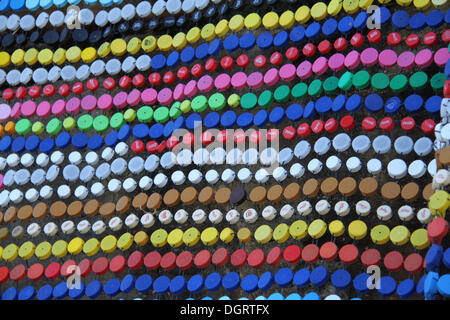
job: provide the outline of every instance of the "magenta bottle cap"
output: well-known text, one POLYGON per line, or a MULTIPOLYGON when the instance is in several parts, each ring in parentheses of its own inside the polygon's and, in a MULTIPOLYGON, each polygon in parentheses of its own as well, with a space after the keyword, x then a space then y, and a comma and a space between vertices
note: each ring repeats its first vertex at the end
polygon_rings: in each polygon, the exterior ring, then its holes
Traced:
POLYGON ((97 106, 97 100, 95 96, 91 95, 86 95, 88 96, 83 97, 81 101, 81 106, 85 111, 90 112, 94 110, 97 106))

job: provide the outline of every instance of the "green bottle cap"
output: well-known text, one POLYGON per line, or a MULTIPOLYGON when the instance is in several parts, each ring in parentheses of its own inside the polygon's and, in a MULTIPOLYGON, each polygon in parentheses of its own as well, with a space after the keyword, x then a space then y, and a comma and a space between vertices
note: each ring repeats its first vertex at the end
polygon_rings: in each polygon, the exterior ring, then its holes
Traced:
POLYGON ((153 119, 154 113, 152 108, 148 106, 143 106, 139 108, 136 114, 139 122, 143 123, 147 123, 151 121, 153 119))
POLYGON ((394 93, 399 93, 403 91, 406 87, 408 83, 408 78, 403 74, 398 74, 391 79, 390 83, 390 87, 394 93))
POLYGON ((289 98, 290 92, 290 88, 286 85, 282 85, 277 88, 276 89, 274 93, 274 97, 277 102, 286 102, 289 98))
POLYGON ((382 90, 386 89, 389 85, 390 81, 388 76, 386 74, 382 73, 377 73, 371 77, 371 85, 373 89, 378 90, 382 90))
POLYGON ((297 83, 292 89, 291 93, 293 98, 296 99, 300 99, 304 97, 307 93, 308 87, 305 83, 297 83))
POLYGON ((409 82, 410 86, 415 90, 419 90, 423 89, 426 85, 428 81, 428 75, 424 72, 420 71, 415 73, 410 77, 409 82))
POLYGON ((78 128, 82 131, 88 131, 92 129, 93 124, 93 120, 92 116, 88 114, 85 114, 78 118, 77 123, 78 128))
POLYGON ((352 81, 353 86, 358 89, 364 89, 368 87, 370 83, 370 75, 367 71, 363 70, 359 71, 353 76, 352 81))
POLYGON ((111 117, 110 122, 110 126, 114 129, 119 129, 124 125, 125 121, 124 116, 122 113, 118 112, 111 117))
POLYGON ((224 108, 226 104, 226 100, 223 94, 221 93, 213 93, 208 100, 208 104, 212 111, 218 111, 224 108))
POLYGON ((322 92, 323 91, 322 82, 320 79, 314 79, 310 84, 308 88, 308 95, 312 97, 316 97, 320 95, 322 92))
POLYGON ((262 107, 263 108, 267 108, 271 106, 274 100, 272 91, 268 90, 265 90, 259 95, 258 100, 258 105, 262 107))
POLYGON ((177 101, 172 104, 172 105, 169 112, 169 115, 171 119, 177 119, 180 115, 181 117, 182 112, 180 108, 181 106, 181 102, 177 101))
POLYGON ((341 76, 338 82, 338 87, 342 90, 346 91, 350 89, 352 85, 352 81, 353 75, 351 72, 347 71, 341 76))
POLYGON ((104 115, 99 115, 94 119, 93 124, 94 130, 98 132, 103 132, 107 130, 109 126, 109 118, 104 115))
POLYGON ((25 118, 20 120, 15 124, 15 129, 17 134, 21 135, 25 135, 29 133, 31 131, 32 125, 31 121, 28 119, 25 118))
POLYGON ((240 101, 242 108, 247 110, 252 109, 257 105, 257 96, 253 93, 247 93, 243 95, 240 101))
POLYGON ((431 78, 430 83, 430 84, 434 91, 442 90, 447 79, 447 78, 444 73, 437 73, 431 78))
POLYGON ((206 97, 204 95, 201 95, 197 96, 192 100, 191 105, 192 109, 196 112, 202 112, 206 109, 208 105, 208 101, 206 97))
POLYGON ((337 92, 338 88, 338 83, 339 79, 337 77, 333 76, 329 77, 323 82, 323 88, 326 94, 334 94, 337 92))
POLYGON ((167 107, 163 106, 161 106, 154 111, 154 118, 156 122, 160 123, 164 123, 168 121, 169 119, 169 110, 167 107))
POLYGON ((60 132, 60 131, 62 128, 62 122, 57 118, 53 118, 53 119, 49 121, 46 127, 47 134, 48 133, 52 135, 55 135, 60 132))

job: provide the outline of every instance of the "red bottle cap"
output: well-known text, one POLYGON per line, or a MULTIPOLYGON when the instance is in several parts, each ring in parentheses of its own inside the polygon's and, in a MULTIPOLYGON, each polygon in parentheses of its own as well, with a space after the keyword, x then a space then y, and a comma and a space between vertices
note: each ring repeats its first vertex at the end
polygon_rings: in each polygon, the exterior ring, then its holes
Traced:
POLYGON ((292 126, 288 126, 283 129, 283 137, 287 140, 291 140, 295 138, 296 134, 296 129, 292 126))
POLYGON ((303 248, 301 258, 306 262, 311 264, 316 262, 319 258, 319 248, 317 245, 313 244, 308 244, 303 248))
POLYGON ((335 243, 329 241, 329 242, 324 243, 320 248, 319 253, 321 258, 327 262, 333 261, 337 257, 338 253, 338 248, 335 243))
MULTIPOLYGON (((43 90, 43 94, 47 97, 52 97, 56 93, 56 89, 55 88, 52 84, 47 84, 49 85, 44 86, 43 90)), ((31 97, 31 93, 29 91, 29 93, 31 97)))
POLYGON ((338 128, 338 123, 336 119, 332 118, 329 118, 325 123, 324 128, 327 132, 331 133, 335 132, 338 128))
POLYGON ((170 71, 169 71, 165 73, 163 78, 163 82, 166 84, 170 84, 174 83, 175 79, 176 78, 174 73, 170 71))
POLYGON ((422 271, 423 268, 423 264, 424 260, 420 254, 416 253, 412 253, 405 258, 404 263, 404 268, 407 272, 412 274, 416 274, 422 271))
POLYGON ((145 84, 145 79, 144 75, 140 74, 136 74, 133 78, 132 81, 133 85, 138 88, 141 87, 143 87, 145 84))
POLYGON ((231 257, 230 261, 233 266, 239 268, 245 265, 247 258, 247 253, 243 249, 239 249, 235 251, 234 251, 231 257))
POLYGON ((395 124, 392 118, 390 117, 385 117, 380 121, 379 126, 382 130, 389 132, 394 128, 395 124))
POLYGON ((79 82, 75 83, 72 87, 72 91, 74 94, 81 95, 84 91, 84 87, 83 83, 79 82))
POLYGON ((200 250, 196 255, 194 259, 194 264, 199 268, 204 268, 208 267, 212 260, 212 256, 210 252, 207 250, 200 250))
POLYGON ((341 52, 345 50, 348 46, 348 44, 347 40, 343 37, 339 37, 339 38, 335 40, 334 44, 334 48, 339 52, 341 52))
POLYGON ((217 266, 222 266, 228 261, 229 257, 229 253, 227 249, 222 247, 222 248, 217 249, 214 253, 212 257, 212 263, 217 266))
POLYGON ((201 77, 204 73, 204 69, 202 65, 200 64, 195 64, 191 69, 191 74, 195 77, 201 77))
POLYGON ((250 61, 249 57, 245 54, 241 54, 236 60, 237 65, 242 68, 245 68, 249 65, 250 61))
POLYGON ((290 245, 285 249, 283 253, 283 257, 285 261, 291 264, 295 264, 299 262, 301 258, 302 249, 296 245, 290 245))
POLYGON ((428 134, 432 134, 434 131, 434 127, 435 129, 436 123, 431 119, 427 119, 423 121, 421 125, 421 129, 424 133, 428 134))
POLYGON ((420 42, 420 40, 419 36, 415 34, 412 34, 408 36, 405 41, 407 46, 413 49, 419 46, 420 42))
POLYGON ((324 40, 320 42, 318 46, 318 49, 321 54, 327 54, 331 51, 332 47, 332 46, 329 40, 324 40))
POLYGON ((177 77, 181 80, 187 80, 189 78, 190 74, 190 73, 187 67, 181 67, 177 72, 177 77))
POLYGON ((388 36, 387 41, 390 46, 396 46, 400 44, 402 40, 401 35, 397 32, 391 32, 388 36))
POLYGON ((87 81, 86 86, 88 89, 88 90, 92 91, 96 91, 99 87, 99 83, 97 79, 92 78, 87 81))
POLYGON ((183 270, 187 270, 192 267, 194 260, 192 253, 191 253, 188 251, 183 251, 177 256, 176 260, 176 264, 179 269, 183 270))
POLYGON ((217 136, 217 140, 222 143, 226 143, 228 140, 230 136, 230 134, 227 130, 223 130, 219 132, 217 136))
POLYGON ((383 261, 386 268, 388 270, 392 272, 397 272, 401 270, 403 266, 403 263, 404 259, 401 253, 397 251, 392 251, 388 253, 384 257, 383 261))
POLYGON ((260 68, 265 68, 267 64, 267 59, 266 57, 262 55, 259 55, 254 58, 254 62, 255 67, 260 68))
POLYGON ((193 133, 187 133, 183 136, 182 141, 186 146, 193 146, 195 141, 195 138, 193 133))
POLYGON ((4 99, 9 101, 10 100, 14 98, 15 94, 13 89, 12 88, 8 88, 3 91, 2 96, 4 99))
POLYGON ((274 266, 278 265, 281 261, 283 252, 279 247, 275 247, 271 249, 267 255, 266 262, 270 265, 274 266))
POLYGON ((26 97, 27 93, 27 89, 25 87, 21 86, 16 90, 16 98, 20 99, 24 99, 26 97))
POLYGON ((65 97, 69 95, 70 93, 70 88, 68 84, 64 84, 60 86, 58 90, 59 95, 65 97))
POLYGON ((247 261, 249 265, 250 266, 256 269, 262 267, 265 262, 265 256, 264 251, 263 251, 260 249, 254 249, 249 255, 247 261))
POLYGON ((367 38, 370 43, 378 43, 382 40, 381 39, 382 36, 380 31, 375 29, 376 30, 372 30, 368 33, 367 38))
POLYGON ((158 143, 155 141, 149 141, 148 143, 147 141, 146 148, 147 152, 151 153, 152 154, 156 152, 158 147, 158 143))
POLYGON ((203 145, 207 146, 208 145, 214 141, 214 137, 210 131, 206 131, 204 132, 203 132, 200 138, 203 145))
POLYGON ((441 38, 444 43, 446 43, 450 42, 450 29, 445 30, 442 34, 441 37, 441 38))
POLYGON ((110 77, 109 77, 105 79, 103 83, 104 88, 111 91, 112 90, 114 90, 116 86, 116 82, 114 78, 110 77))
POLYGON ((222 58, 220 62, 221 66, 224 70, 228 70, 232 68, 234 66, 234 62, 232 58, 228 56, 226 56, 222 58))
POLYGON ((362 127, 366 132, 370 132, 374 130, 376 127, 376 120, 372 117, 367 117, 363 119, 362 123, 362 127))
POLYGON ((325 123, 321 120, 314 120, 311 125, 311 129, 313 133, 319 134, 323 132, 324 130, 325 123))
POLYGON ((445 98, 450 98, 450 80, 446 80, 444 84, 443 93, 445 98))
POLYGON ((175 149, 175 146, 179 144, 179 139, 177 137, 173 136, 172 136, 168 138, 166 144, 167 146, 171 151, 174 147, 175 149))
POLYGON ((251 133, 249 138, 250 142, 254 144, 258 144, 261 140, 262 139, 262 135, 260 131, 257 130, 251 133))
POLYGON ((308 137, 311 132, 311 130, 309 124, 305 123, 302 124, 298 126, 300 127, 297 128, 297 132, 299 136, 304 137, 308 137))
POLYGON ((269 141, 278 141, 279 139, 279 130, 274 128, 267 130, 266 139, 269 141))
POLYGON ((362 34, 358 33, 357 33, 353 35, 350 41, 351 45, 355 48, 358 48, 362 46, 364 42, 364 36, 362 34))
POLYGON ((401 120, 401 128, 405 131, 409 131, 407 132, 414 130, 416 124, 414 119, 411 117, 406 117, 401 120))
POLYGON ((270 63, 276 66, 280 65, 282 63, 283 57, 280 52, 275 52, 271 55, 270 59, 270 63))
POLYGON ((132 79, 128 76, 125 75, 121 77, 119 81, 119 86, 122 88, 127 89, 131 87, 132 79))
POLYGON ((144 260, 144 264, 146 268, 150 270, 154 270, 160 267, 161 257, 160 253, 156 251, 152 251, 145 255, 144 260))
POLYGON ((136 153, 141 153, 143 152, 145 147, 144 142, 143 142, 140 140, 136 140, 135 142, 134 140, 131 146, 133 152, 136 153))
POLYGON ((171 270, 175 268, 176 264, 176 254, 172 252, 168 252, 162 256, 160 263, 161 268, 165 269, 166 270, 171 270))
POLYGON ((357 247, 351 244, 347 244, 349 245, 344 245, 339 251, 339 257, 342 262, 347 265, 350 265, 356 262, 358 258, 359 254, 357 247))
POLYGON ((307 57, 311 57, 315 54, 316 50, 316 48, 313 43, 308 43, 303 47, 302 51, 303 55, 305 55, 307 57))
POLYGON ((428 238, 431 244, 440 244, 444 237, 448 234, 449 230, 449 225, 447 221, 439 217, 430 222, 427 227, 428 238))
POLYGON ((211 58, 207 60, 205 64, 205 69, 209 72, 214 72, 218 66, 218 63, 216 59, 212 58, 211 58))
POLYGON ((148 79, 150 84, 153 86, 155 86, 160 85, 161 81, 161 75, 159 73, 155 72, 151 74, 150 74, 148 79))
POLYGON ((340 120, 340 124, 343 129, 347 131, 348 131, 352 130, 355 126, 355 121, 353 117, 349 115, 346 116, 345 116, 340 120))
POLYGON ((233 140, 237 145, 241 145, 245 143, 246 139, 246 137, 245 133, 241 130, 238 130, 233 136, 233 140))
POLYGON ((424 44, 428 46, 433 46, 437 44, 438 42, 438 37, 435 32, 430 32, 426 34, 425 35, 423 39, 424 44))
POLYGON ((160 153, 164 152, 167 146, 167 144, 166 140, 163 140, 158 146, 156 151, 159 153, 160 153))
POLYGON ((361 255, 361 261, 364 267, 366 267, 366 268, 371 265, 379 265, 381 261, 381 256, 380 252, 376 249, 366 249, 361 255))
MULTIPOLYGON (((32 86, 28 91, 28 95, 33 98, 38 98, 41 94, 41 88, 38 86, 32 86)), ((51 93, 52 93, 53 96, 55 92, 55 89, 53 85, 49 85, 52 89, 51 93)), ((45 87, 44 88, 45 90, 45 87)), ((45 92, 44 93, 45 95, 45 92)))

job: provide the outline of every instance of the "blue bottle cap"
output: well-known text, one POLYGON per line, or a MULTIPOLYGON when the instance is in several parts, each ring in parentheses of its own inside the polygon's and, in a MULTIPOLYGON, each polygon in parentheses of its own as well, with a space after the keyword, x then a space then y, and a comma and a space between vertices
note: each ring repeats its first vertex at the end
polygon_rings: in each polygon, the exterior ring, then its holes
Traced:
POLYGON ((19 291, 14 287, 10 287, 4 292, 2 296, 2 300, 17 300, 19 291))
POLYGON ((189 47, 184 48, 182 52, 181 53, 181 61, 186 64, 190 64, 195 58, 195 52, 194 48, 193 48, 189 46, 189 47))
POLYGON ((313 40, 316 38, 320 35, 320 31, 321 27, 320 23, 316 22, 311 23, 306 29, 305 34, 308 39, 313 40))
POLYGON ((27 9, 29 9, 31 11, 37 11, 35 10, 39 9, 40 3, 39 5, 39 0, 29 0, 25 2, 27 9))
MULTIPOLYGON (((52 152, 55 146, 55 142, 52 138, 48 138, 43 140, 40 142, 39 148, 41 152, 49 154, 51 152, 52 152)), ((72 138, 72 145, 73 143, 73 136, 72 138)))
POLYGON ((447 248, 444 253, 443 256, 443 262, 445 266, 449 269, 450 269, 450 248, 447 248))
POLYGON ((26 286, 19 292, 18 297, 19 300, 33 300, 36 294, 36 290, 31 286, 26 286))
POLYGON ((325 284, 327 281, 329 277, 328 270, 324 267, 322 266, 318 266, 320 267, 317 267, 313 270, 312 271, 310 276, 310 280, 312 284, 319 287, 325 284))
POLYGON ((117 138, 118 140, 123 142, 127 140, 131 136, 132 130, 131 126, 127 125, 129 124, 124 124, 119 130, 117 136, 117 138))
POLYGON ((352 298, 349 300, 363 300, 360 298, 358 298, 354 297, 356 298, 352 298))
POLYGON ((180 59, 180 55, 179 52, 175 51, 171 52, 167 58, 167 59, 166 63, 168 67, 174 68, 178 66, 179 64, 180 59))
POLYGON ((357 291, 360 293, 365 293, 369 291, 369 289, 367 286, 367 280, 370 276, 366 273, 362 273, 358 275, 353 279, 353 285, 356 291, 357 291))
POLYGON ((211 297, 207 296, 206 296, 201 299, 202 300, 213 300, 211 297))
MULTIPOLYGON (((293 122, 297 121, 301 119, 303 115, 303 107, 299 104, 291 104, 286 110, 286 115, 289 120, 293 122)), ((316 103, 316 107, 317 109, 317 105, 316 103)))
POLYGON ((208 54, 211 56, 216 56, 219 54, 223 47, 222 41, 218 40, 220 39, 214 39, 210 44, 208 48, 208 54))
POLYGON ((160 123, 156 123, 150 127, 149 134, 150 138, 155 139, 153 140, 158 140, 162 137, 164 129, 164 125, 160 123))
POLYGON ((298 288, 302 288, 308 285, 309 283, 310 276, 311 272, 307 268, 303 268, 303 269, 298 270, 295 274, 293 278, 293 282, 297 287, 298 288))
POLYGON ((274 38, 274 43, 275 47, 282 48, 286 46, 289 40, 289 33, 288 35, 287 31, 283 30, 276 34, 276 35, 274 38))
POLYGON ((260 49, 266 49, 270 48, 273 44, 273 37, 271 33, 265 32, 267 33, 262 33, 257 39, 257 44, 260 49))
POLYGON ((103 145, 103 138, 99 135, 97 134, 90 137, 88 143, 88 148, 94 151, 96 151, 100 149, 103 145))
POLYGON ((174 128, 174 122, 171 120, 164 125, 164 127, 163 134, 165 138, 167 138, 171 136, 173 132, 174 128))
POLYGON ((381 96, 377 94, 369 94, 365 99, 364 104, 366 109, 371 112, 375 112, 379 111, 383 108, 384 102, 381 96))
POLYGON ((232 300, 227 296, 223 296, 218 299, 220 300, 232 300))
POLYGON ((426 278, 427 275, 425 273, 420 279, 417 284, 416 289, 416 293, 420 295, 424 296, 424 285, 426 278))
POLYGON ((247 112, 245 112, 238 117, 236 122, 237 122, 238 127, 245 129, 251 126, 253 122, 253 116, 251 113, 247 112))
POLYGON ((76 134, 72 136, 72 144, 75 148, 80 149, 82 149, 86 147, 88 142, 88 136, 84 133, 76 133, 76 134))
POLYGON ((70 134, 66 132, 61 132, 56 138, 55 142, 57 147, 63 149, 67 147, 71 142, 71 138, 72 138, 70 134))
POLYGON ((201 115, 197 113, 192 113, 185 121, 187 129, 192 130, 194 130, 197 126, 201 125, 202 119, 201 115))
POLYGON ((333 102, 331 98, 327 96, 323 96, 316 101, 315 106, 316 111, 320 114, 324 114, 329 112, 331 109, 333 102))
POLYGON ((25 148, 25 138, 21 136, 16 138, 15 138, 12 143, 11 148, 12 152, 18 153, 20 154, 25 148))
POLYGON ((303 300, 320 300, 320 296, 315 292, 311 292, 307 294, 303 297, 303 300))
POLYGON ((5 152, 9 152, 10 148, 11 148, 12 140, 11 136, 4 136, 0 141, 0 151, 5 152))
POLYGON ((241 288, 247 293, 252 293, 257 290, 258 284, 258 279, 257 275, 253 274, 251 274, 244 277, 241 282, 241 288))
POLYGON ((392 295, 395 291, 397 286, 396 282, 392 277, 388 276, 385 276, 380 278, 380 287, 381 288, 377 289, 380 295, 384 296, 388 296, 392 295))
POLYGON ((42 286, 38 291, 37 294, 37 299, 40 300, 48 300, 52 299, 53 286, 52 288, 52 286, 47 284, 47 285, 42 286))
POLYGON ((231 52, 235 51, 239 46, 239 38, 235 35, 234 34, 229 36, 223 41, 223 45, 226 51, 231 52))
POLYGON ((424 13, 420 12, 415 14, 411 17, 411 18, 409 22, 410 28, 413 30, 419 30, 423 29, 426 23, 427 17, 424 13))
POLYGON ((402 104, 402 102, 400 98, 395 96, 395 97, 390 98, 387 100, 384 108, 387 113, 393 114, 398 112, 402 104))
POLYGON ((341 112, 343 109, 345 105, 346 101, 346 96, 342 94, 337 96, 336 96, 334 100, 333 99, 332 107, 332 111, 335 112, 341 112))
POLYGON ((425 258, 426 264, 426 269, 429 271, 439 271, 440 266, 443 255, 443 248, 439 245, 434 244, 429 248, 425 258))
POLYGON ((284 299, 287 300, 302 300, 302 297, 297 293, 293 293, 289 295, 284 299))
POLYGON ((450 297, 450 274, 445 274, 440 277, 437 285, 439 293, 443 296, 446 297, 450 297))
POLYGON ((120 291, 127 293, 131 292, 131 290, 133 290, 135 286, 136 279, 133 275, 129 274, 122 279, 120 286, 120 291))
POLYGON ((427 275, 424 284, 424 294, 426 299, 429 300, 433 300, 438 291, 437 284, 439 280, 439 274, 440 273, 431 271, 427 275))
POLYGON ((324 37, 329 37, 333 36, 336 32, 338 27, 338 22, 333 18, 332 18, 325 21, 322 26, 322 33, 326 36, 324 37))
POLYGON ((238 288, 238 287, 240 283, 240 277, 238 273, 234 272, 230 272, 223 277, 222 282, 222 286, 228 291, 233 291, 238 288))
POLYGON ((403 10, 397 10, 392 16, 392 24, 395 28, 400 29, 406 28, 408 26, 410 17, 409 16, 407 12, 403 10))
POLYGON ((444 72, 447 78, 450 78, 450 60, 448 60, 446 64, 444 72))
POLYGON ((204 123, 205 127, 210 128, 216 128, 218 125, 220 121, 220 115, 216 112, 211 112, 207 114, 204 119, 204 123))
POLYGON ((269 300, 284 300, 284 296, 280 293, 277 292, 272 294, 266 299, 269 300))
POLYGON ((343 269, 342 269, 335 271, 331 276, 331 280, 332 284, 336 289, 341 290, 346 289, 350 284, 352 280, 351 276, 349 272, 343 269))
POLYGON ((345 105, 346 110, 350 112, 356 112, 361 108, 362 104, 362 97, 358 94, 354 94, 348 98, 345 105))
POLYGON ((10 8, 14 11, 19 12, 23 10, 25 6, 25 0, 11 0, 10 3, 10 8))
POLYGON ((254 299, 255 300, 267 300, 267 298, 263 296, 259 296, 254 299))
POLYGON ((276 124, 281 122, 283 121, 285 116, 284 109, 284 108, 280 106, 275 108, 271 111, 271 112, 269 116, 269 120, 272 124, 276 124))
POLYGON ((187 284, 187 290, 194 294, 199 293, 203 288, 204 281, 203 277, 199 274, 196 274, 190 278, 187 284))
POLYGON ((403 299, 407 299, 414 293, 415 289, 415 284, 413 280, 411 279, 406 279, 399 284, 397 288, 397 294, 403 299))
POLYGON ((445 16, 445 23, 449 24, 450 22, 450 9, 447 9, 445 16))
POLYGON ((248 50, 252 49, 255 45, 256 44, 256 40, 255 36, 251 33, 246 33, 248 34, 244 34, 239 40, 239 46, 244 50, 248 50))
POLYGON ((207 43, 201 43, 196 49, 195 54, 197 59, 202 60, 203 60, 208 57, 208 51, 209 47, 207 43))
POLYGON ((149 128, 147 124, 142 123, 134 126, 132 130, 133 136, 137 139, 143 139, 149 136, 149 128))
POLYGON ((442 11, 438 10, 434 10, 428 14, 426 21, 429 27, 433 28, 437 28, 441 26, 443 24, 444 20, 444 15, 442 11))
POLYGON ((110 147, 114 147, 118 142, 118 132, 114 130, 110 132, 109 132, 105 138, 105 144, 110 147))
POLYGON ((369 16, 368 15, 365 11, 361 11, 356 17, 354 20, 353 25, 356 30, 360 30, 360 31, 365 29, 367 25, 367 20, 369 16))
POLYGON ((57 299, 62 299, 67 296, 68 292, 67 282, 59 282, 53 289, 53 297, 57 299))
POLYGON ((146 274, 145 274, 141 276, 135 281, 135 288, 140 292, 146 294, 151 289, 153 282, 153 280, 150 275, 146 274))
POLYGON ((420 95, 414 94, 412 94, 405 99, 404 104, 405 107, 407 111, 412 112, 416 112, 420 110, 423 104, 423 99, 420 95))
POLYGON ((302 26, 297 26, 291 30, 289 37, 292 42, 296 43, 300 43, 304 40, 305 36, 305 28, 302 26))
POLYGON ((85 285, 81 282, 79 282, 79 288, 78 288, 75 286, 70 289, 69 290, 69 297, 73 298, 71 299, 76 299, 76 300, 80 299, 84 296, 85 290, 85 285))
POLYGON ((353 27, 354 20, 353 19, 351 16, 345 16, 339 21, 338 25, 338 29, 341 33, 346 34, 352 31, 353 27))
POLYGON ((276 284, 280 287, 283 288, 289 286, 291 283, 294 275, 293 274, 292 270, 289 268, 280 268, 275 275, 274 279, 276 284))
POLYGON ((429 97, 425 103, 425 108, 428 113, 434 114, 440 112, 440 108, 442 99, 442 97, 436 95, 434 96, 429 97))
POLYGON ((150 63, 153 70, 158 71, 162 70, 164 68, 166 64, 166 60, 165 56, 161 54, 156 54, 158 55, 153 56, 150 63))
MULTIPOLYGON (((32 152, 36 151, 39 145, 40 141, 39 137, 37 135, 33 135, 29 137, 28 137, 25 144, 25 149, 26 147, 27 151, 32 152)), ((67 132, 68 138, 68 145, 70 142, 70 136, 67 132)), ((58 141, 58 138, 57 139, 58 141)))
POLYGON ((9 10, 10 6, 10 1, 8 0, 0 0, 0 10, 1 12, 5 12, 9 10))
POLYGON ((85 292, 86 296, 90 298, 91 299, 95 299, 101 294, 102 290, 102 283, 97 280, 92 280, 86 287, 85 292))
POLYGON ((254 117, 253 122, 254 120, 254 125, 260 128, 264 127, 267 124, 269 116, 267 111, 265 110, 261 110, 257 112, 257 113, 254 117))
POLYGON ((204 283, 205 287, 207 290, 212 292, 216 291, 221 287, 222 279, 221 275, 215 271, 207 276, 204 283))
POLYGON ((258 288, 263 291, 267 291, 268 290, 272 287, 274 280, 273 274, 269 271, 267 271, 261 275, 258 281, 258 288))
POLYGON ((183 293, 186 289, 186 280, 183 276, 179 275, 178 275, 171 280, 170 284, 169 289, 172 294, 178 295, 183 293))
POLYGON ((384 24, 388 22, 391 17, 391 14, 388 8, 383 6, 378 9, 374 11, 377 12, 377 10, 380 10, 381 24, 384 24))
POLYGON ((114 279, 110 279, 104 286, 104 291, 108 296, 113 297, 117 295, 120 291, 120 280, 116 278, 112 278, 114 279))
POLYGON ((185 118, 183 116, 179 116, 174 122, 174 132, 177 129, 184 128, 185 126, 185 118))

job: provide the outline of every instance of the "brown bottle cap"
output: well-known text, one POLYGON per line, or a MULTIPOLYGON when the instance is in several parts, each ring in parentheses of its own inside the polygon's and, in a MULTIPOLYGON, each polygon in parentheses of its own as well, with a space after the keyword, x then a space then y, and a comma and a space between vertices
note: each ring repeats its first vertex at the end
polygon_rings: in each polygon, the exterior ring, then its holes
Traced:
POLYGON ((5 227, 1 228, 0 229, 0 240, 2 241, 6 240, 9 236, 9 229, 5 227))
POLYGON ((279 202, 282 198, 283 191, 283 187, 280 185, 275 185, 271 187, 270 187, 268 191, 267 192, 267 200, 273 202, 279 202))
POLYGON ((320 188, 322 193, 329 196, 333 195, 337 192, 339 183, 337 179, 333 177, 329 177, 322 181, 320 188))
POLYGON ((147 208, 148 195, 144 193, 138 193, 134 198, 132 202, 132 206, 137 210, 146 210, 147 208))
POLYGON ((295 183, 291 183, 284 189, 283 194, 284 198, 289 201, 295 201, 301 194, 301 192, 300 185, 294 182, 295 183))
POLYGON ((397 183, 393 182, 388 182, 384 184, 381 189, 381 193, 382 197, 386 200, 391 201, 395 200, 400 196, 401 190, 400 186, 397 183))
POLYGON ((157 193, 154 193, 150 195, 147 202, 147 208, 151 210, 158 210, 162 203, 162 198, 161 194, 157 193))
POLYGON ((173 207, 177 205, 180 201, 180 194, 178 190, 174 189, 169 189, 165 194, 163 200, 166 206, 167 205, 169 207, 173 207))
POLYGON ((240 230, 239 228, 237 235, 240 242, 245 243, 249 242, 250 241, 252 236, 252 232, 247 228, 241 228, 240 230))
POLYGON ((189 205, 190 205, 196 201, 197 199, 198 194, 197 190, 193 187, 186 187, 181 193, 181 200, 184 204, 189 205))
POLYGON ((13 222, 15 219, 18 211, 16 207, 10 207, 5 211, 4 218, 4 222, 9 223, 13 222))
POLYGON ((41 219, 45 217, 47 215, 48 211, 48 205, 46 204, 47 203, 41 202, 34 206, 33 213, 33 217, 36 219, 41 219))
POLYGON ((356 193, 357 188, 357 184, 355 180, 351 177, 347 177, 343 179, 342 179, 339 184, 338 189, 341 194, 345 196, 351 196, 356 193))
POLYGON ((422 192, 422 196, 424 200, 429 201, 431 196, 434 194, 434 191, 432 187, 432 183, 430 183, 426 185, 422 192))
POLYGON ((71 217, 78 217, 82 214, 83 210, 83 205, 81 201, 75 201, 71 203, 70 203, 67 209, 67 214, 71 217))
POLYGON ((22 238, 25 232, 25 230, 21 225, 17 225, 19 226, 14 227, 11 233, 12 237, 18 239, 22 238))
POLYGON ((216 202, 220 205, 224 205, 228 203, 230 200, 231 190, 228 188, 222 188, 218 190, 217 191, 215 194, 215 198, 216 202))
POLYGON ((376 194, 378 187, 378 183, 376 179, 372 177, 369 177, 362 179, 359 184, 359 189, 362 195, 371 197, 372 196, 376 194))
POLYGON ((0 211, 0 224, 3 224, 4 215, 2 211, 0 211))
POLYGON ((58 202, 54 202, 50 207, 50 215, 56 218, 61 218, 66 214, 67 210, 67 205, 62 201, 56 201, 58 202))
POLYGON ((99 211, 100 215, 106 218, 109 218, 113 216, 115 212, 115 204, 112 202, 107 202, 100 206, 99 211))
POLYGON ((85 204, 84 209, 84 213, 88 216, 93 216, 97 214, 99 209, 100 205, 98 201, 94 199, 92 199, 85 204))
POLYGON ((122 214, 128 211, 130 207, 131 203, 131 199, 127 196, 124 195, 117 201, 116 206, 116 211, 121 214, 122 214))
POLYGON ((258 204, 263 203, 266 199, 267 192, 265 188, 261 186, 257 186, 251 190, 249 197, 252 202, 256 204, 258 204))
POLYGON ((208 204, 213 200, 214 196, 214 190, 209 186, 207 186, 200 191, 198 198, 199 202, 200 202, 203 204, 208 204))
POLYGON ((413 182, 411 182, 402 187, 401 196, 405 201, 415 201, 418 199, 420 190, 419 185, 413 182))
POLYGON ((446 147, 440 150, 438 150, 438 156, 435 158, 439 158, 439 162, 446 167, 450 165, 450 146, 446 146, 446 147))
POLYGON ((18 211, 17 216, 20 220, 25 221, 29 221, 27 220, 31 219, 33 211, 33 207, 30 205, 24 205, 26 206, 22 206, 18 211))
POLYGON ((311 178, 307 180, 303 186, 303 190, 302 190, 304 195, 311 198, 316 196, 319 190, 319 183, 316 179, 312 178, 311 178))

